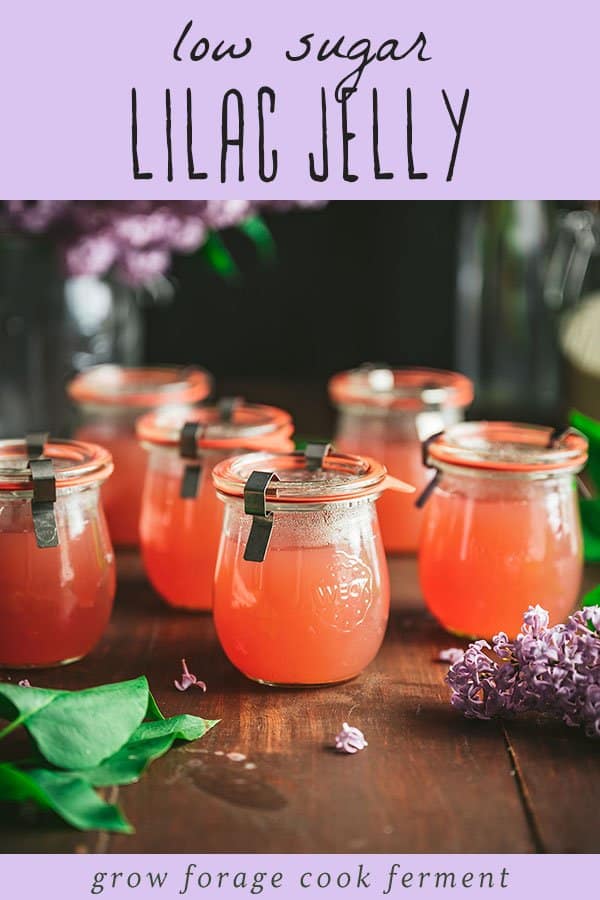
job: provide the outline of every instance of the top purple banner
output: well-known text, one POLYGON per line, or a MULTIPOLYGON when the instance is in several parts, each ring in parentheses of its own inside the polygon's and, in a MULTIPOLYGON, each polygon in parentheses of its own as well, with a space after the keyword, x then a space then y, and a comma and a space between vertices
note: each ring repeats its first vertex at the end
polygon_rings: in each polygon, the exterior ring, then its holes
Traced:
POLYGON ((196 2, 42 0, 3 4, 0 63, 0 104, 3 126, 0 147, 0 196, 4 199, 192 199, 196 198, 311 199, 529 199, 600 196, 597 142, 594 138, 596 98, 595 60, 600 11, 597 0, 573 0, 568 4, 515 0, 421 0, 417 3, 388 0, 357 3, 326 0, 283 3, 279 0, 196 2))

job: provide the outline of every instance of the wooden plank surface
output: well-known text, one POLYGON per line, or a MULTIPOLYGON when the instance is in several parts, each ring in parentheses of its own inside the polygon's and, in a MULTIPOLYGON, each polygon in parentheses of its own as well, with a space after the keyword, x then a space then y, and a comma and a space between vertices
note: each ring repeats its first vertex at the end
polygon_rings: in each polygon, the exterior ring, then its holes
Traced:
POLYGON ((163 607, 143 578, 137 559, 121 558, 121 580, 115 615, 106 638, 88 659, 65 669, 35 674, 38 685, 77 688, 145 673, 166 714, 188 712, 223 719, 217 728, 196 745, 179 747, 155 764, 140 783, 120 789, 119 800, 137 830, 135 836, 82 835, 50 821, 5 820, 0 827, 0 846, 4 850, 55 851, 120 851, 421 852, 525 852, 537 849, 597 849, 600 813, 600 781, 587 778, 596 771, 598 747, 550 725, 511 726, 510 741, 519 772, 515 773, 506 733, 499 723, 466 722, 449 707, 444 666, 433 661, 439 650, 452 642, 421 609, 413 560, 392 560, 393 610, 385 645, 372 667, 354 682, 328 689, 294 691, 268 689, 248 682, 227 663, 216 641, 210 617, 174 613, 163 607), (370 748, 352 758, 331 752, 331 737, 345 719, 364 729, 370 748), (180 695, 172 686, 183 654, 208 685, 207 695, 192 691, 180 695), (584 784, 586 827, 575 831, 572 824, 581 816, 584 784), (247 757, 238 763, 226 756, 234 751, 247 757))
MULTIPOLYGON (((235 851, 304 852, 456 852, 600 851, 600 809, 599 746, 562 725, 534 720, 509 724, 469 722, 450 709, 444 678, 446 667, 433 661, 439 650, 457 642, 440 630, 422 609, 414 559, 391 560, 393 608, 385 644, 373 665, 356 681, 329 689, 294 691, 274 690, 249 683, 230 666, 218 646, 210 616, 178 614, 165 608, 145 581, 137 556, 121 556, 118 599, 110 628, 94 654, 74 666, 30 675, 34 684, 74 689, 146 674, 165 714, 187 712, 222 719, 221 724, 197 744, 179 747, 154 764, 140 782, 113 792, 136 827, 136 834, 128 837, 78 833, 39 813, 5 808, 0 819, 0 850, 56 852, 170 852, 235 851), (331 751, 331 738, 345 719, 363 729, 369 741, 368 749, 352 758, 331 751), (198 676, 208 682, 208 694, 176 692, 172 683, 184 655, 198 676), (226 757, 229 752, 243 753, 247 759, 237 762, 226 757)), ((328 435, 333 420, 322 386, 293 391, 294 403, 290 404, 290 387, 267 379, 254 385, 233 380, 219 385, 222 392, 292 407, 301 432, 328 435)), ((600 583, 600 569, 588 572, 589 583, 600 583)), ((0 672, 2 679, 16 674, 0 672)))

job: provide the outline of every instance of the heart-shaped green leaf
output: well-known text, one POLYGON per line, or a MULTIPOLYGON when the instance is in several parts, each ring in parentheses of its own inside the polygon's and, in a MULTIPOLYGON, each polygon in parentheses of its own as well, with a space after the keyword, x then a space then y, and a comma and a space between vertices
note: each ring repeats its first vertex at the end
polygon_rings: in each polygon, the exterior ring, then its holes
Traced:
POLYGON ((133 829, 116 806, 104 802, 86 781, 70 773, 41 769, 22 771, 9 764, 0 764, 0 797, 2 801, 15 802, 33 801, 43 807, 51 809, 73 827, 83 830, 102 830, 126 833, 132 833, 133 829))
POLYGON ((145 722, 136 730, 129 741, 115 754, 94 768, 79 770, 76 774, 96 787, 118 784, 126 784, 137 781, 149 764, 169 750, 176 740, 192 741, 201 737, 211 728, 218 723, 218 720, 209 720, 187 715, 181 715, 159 721, 145 722))
POLYGON ((149 708, 149 689, 147 679, 143 676, 137 679, 74 692, 20 687, 16 685, 0 684, 0 717, 13 719, 0 737, 21 725, 27 728, 39 751, 51 764, 64 769, 81 769, 96 766, 123 746, 143 720, 149 708))
POLYGON ((0 801, 20 802, 29 800, 51 809, 75 828, 128 832, 132 830, 117 807, 106 804, 92 788, 133 782, 138 779, 149 764, 170 749, 176 740, 192 741, 202 736, 218 722, 182 714, 166 720, 149 690, 147 679, 142 677, 135 680, 72 692, 0 684, 0 718, 10 719, 10 723, 0 734, 0 738, 21 725, 28 730, 36 745, 36 754, 19 764, 0 764, 0 801), (44 761, 57 768, 42 768, 44 761))

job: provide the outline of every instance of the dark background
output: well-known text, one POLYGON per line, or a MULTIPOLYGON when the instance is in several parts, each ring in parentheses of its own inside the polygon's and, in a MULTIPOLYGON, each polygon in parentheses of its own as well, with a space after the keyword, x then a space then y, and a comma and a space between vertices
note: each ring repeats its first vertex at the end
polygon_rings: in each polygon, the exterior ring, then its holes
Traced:
POLYGON ((267 219, 278 247, 275 265, 261 264, 246 237, 229 231, 224 240, 242 270, 234 284, 213 272, 199 256, 177 258, 173 271, 177 292, 169 305, 154 305, 147 310, 146 354, 148 362, 199 362, 221 379, 239 376, 271 376, 312 381, 367 360, 400 365, 454 366, 455 239, 458 214, 457 202, 415 202, 332 202, 324 208, 272 215, 267 219))

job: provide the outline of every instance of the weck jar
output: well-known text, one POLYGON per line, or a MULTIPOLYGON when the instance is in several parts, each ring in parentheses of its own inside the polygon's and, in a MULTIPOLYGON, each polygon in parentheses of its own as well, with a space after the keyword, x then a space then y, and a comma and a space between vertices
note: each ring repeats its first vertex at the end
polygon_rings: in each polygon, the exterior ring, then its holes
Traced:
POLYGON ((267 449, 284 452, 293 449, 291 415, 277 407, 246 403, 236 398, 224 398, 220 403, 192 410, 179 408, 162 409, 145 415, 137 422, 137 434, 148 455, 140 525, 141 549, 147 575, 156 590, 169 605, 192 611, 211 609, 214 574, 223 516, 223 505, 217 500, 210 473, 217 462, 247 450, 267 449))
POLYGON ((192 406, 206 398, 212 390, 212 379, 205 371, 195 368, 171 367, 124 367, 113 365, 101 365, 83 371, 69 383, 67 390, 78 409, 80 423, 75 434, 78 439, 98 443, 108 448, 113 456, 115 468, 114 476, 105 486, 102 493, 105 510, 113 542, 116 546, 133 547, 139 545, 139 523, 146 457, 137 440, 135 432, 135 422, 144 413, 156 408, 174 405, 192 406))
POLYGON ((219 640, 230 661, 247 677, 264 684, 287 686, 315 686, 341 682, 357 676, 376 656, 384 636, 389 613, 389 585, 387 565, 374 502, 387 488, 411 492, 411 487, 389 477, 383 465, 365 457, 329 452, 326 446, 308 444, 306 451, 280 455, 257 453, 222 461, 212 471, 219 498, 225 502, 225 513, 215 577, 214 619, 219 640))
POLYGON ((93 444, 75 441, 30 439, 0 441, 0 666, 14 668, 46 667, 69 663, 82 658, 97 644, 109 621, 115 592, 115 569, 113 549, 99 497, 100 487, 112 472, 112 458, 106 450, 93 444))
POLYGON ((587 460, 587 440, 573 429, 553 430, 542 426, 501 422, 472 422, 457 425, 431 440, 426 450, 427 462, 435 471, 430 494, 424 505, 424 519, 419 556, 420 583, 426 604, 445 629, 459 635, 486 639, 503 630, 512 638, 519 630, 525 610, 536 603, 548 610, 552 624, 562 622, 572 612, 578 596, 582 575, 582 544, 575 477, 587 460))
MULTIPOLYGON (((330 397, 339 412, 335 444, 340 451, 367 455, 381 461, 392 475, 407 480, 420 490, 427 481, 427 471, 422 463, 421 442, 435 433, 462 419, 473 398, 473 383, 464 376, 454 372, 424 368, 403 369, 377 365, 366 364, 359 368, 334 375, 329 382, 330 397)), ((382 497, 377 507, 385 549, 391 553, 415 553, 418 546, 422 515, 411 496, 390 492, 382 497)))

